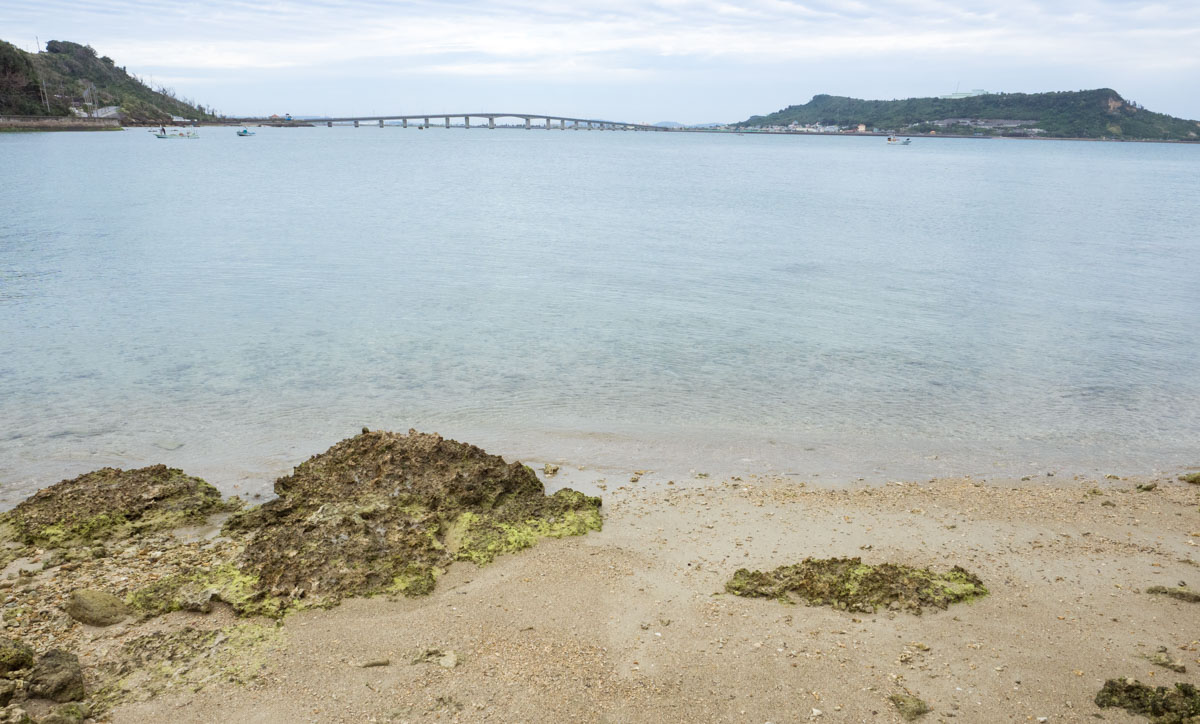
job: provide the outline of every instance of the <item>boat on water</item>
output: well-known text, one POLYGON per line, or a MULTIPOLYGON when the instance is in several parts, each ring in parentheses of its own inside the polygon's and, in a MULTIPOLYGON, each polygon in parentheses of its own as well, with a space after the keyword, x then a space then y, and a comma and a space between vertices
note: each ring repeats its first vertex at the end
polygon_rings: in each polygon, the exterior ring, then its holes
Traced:
POLYGON ((906 146, 911 144, 911 139, 909 138, 902 140, 900 138, 893 136, 888 136, 887 141, 888 145, 897 145, 906 146))
POLYGON ((245 128, 244 128, 236 132, 238 136, 252 136, 256 135, 256 133, 245 128))
POLYGON ((164 129, 154 133, 155 137, 161 139, 199 139, 199 134, 194 131, 173 131, 169 132, 164 129))

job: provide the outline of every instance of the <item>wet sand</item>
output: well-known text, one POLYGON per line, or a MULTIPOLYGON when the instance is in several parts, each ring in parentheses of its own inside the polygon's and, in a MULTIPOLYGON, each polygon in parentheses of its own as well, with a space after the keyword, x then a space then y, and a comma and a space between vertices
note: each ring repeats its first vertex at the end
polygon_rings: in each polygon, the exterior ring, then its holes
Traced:
MULTIPOLYGON (((1146 593, 1152 585, 1200 584, 1200 488, 1167 475, 1124 479, 1042 477, 1025 480, 948 479, 837 490, 786 477, 660 479, 649 473, 636 482, 566 468, 548 487, 566 485, 605 496, 605 529, 583 537, 551 540, 482 568, 458 562, 441 578, 434 594, 416 599, 355 599, 329 610, 304 611, 287 616, 273 645, 257 652, 259 672, 245 682, 171 688, 152 700, 122 705, 108 715, 113 722, 372 722, 479 721, 684 722, 903 721, 888 696, 908 691, 930 704, 925 722, 1088 721, 1146 721, 1118 710, 1097 708, 1092 701, 1107 678, 1132 677, 1153 685, 1200 684, 1200 605, 1146 593), (723 585, 738 567, 769 569, 808 557, 861 556, 866 563, 892 562, 942 570, 958 564, 982 577, 991 595, 944 611, 855 613, 726 595, 723 585), (1177 674, 1141 658, 1163 646, 1188 668, 1177 674), (452 650, 453 668, 437 662, 452 650)), ((210 614, 172 613, 152 624, 164 628, 227 626, 234 622, 227 610, 210 614)), ((111 645, 129 631, 93 629, 82 653, 111 645)))

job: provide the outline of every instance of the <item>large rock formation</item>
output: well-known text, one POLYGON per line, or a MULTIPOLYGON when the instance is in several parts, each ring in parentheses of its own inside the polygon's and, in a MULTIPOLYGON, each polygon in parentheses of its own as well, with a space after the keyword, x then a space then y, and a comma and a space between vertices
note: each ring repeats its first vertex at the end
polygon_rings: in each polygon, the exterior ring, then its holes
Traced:
POLYGON ((581 534, 601 528, 600 500, 566 489, 547 497, 534 471, 518 463, 509 463, 474 446, 411 430, 408 435, 365 431, 308 460, 274 485, 279 498, 229 520, 227 531, 244 531, 248 537, 237 567, 253 579, 260 598, 330 604, 345 596, 389 592, 415 595, 431 591, 439 571, 456 559, 485 563, 499 554, 528 547, 541 538, 581 534))

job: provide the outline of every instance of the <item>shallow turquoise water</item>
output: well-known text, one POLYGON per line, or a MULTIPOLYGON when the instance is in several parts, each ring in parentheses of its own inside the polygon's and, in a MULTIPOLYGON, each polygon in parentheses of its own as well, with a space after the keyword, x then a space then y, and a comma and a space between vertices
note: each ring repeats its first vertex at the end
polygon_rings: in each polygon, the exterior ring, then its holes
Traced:
POLYGON ((160 141, 145 133, 0 135, 0 163, 7 181, 0 191, 0 502, 13 502, 36 487, 95 467, 168 462, 221 483, 253 488, 361 427, 436 430, 511 457, 617 467, 729 471, 770 469, 845 478, 1058 470, 1140 472, 1200 463, 1200 146, 919 139, 908 148, 887 148, 883 139, 458 129, 261 129, 254 139, 210 127, 198 141, 160 141))

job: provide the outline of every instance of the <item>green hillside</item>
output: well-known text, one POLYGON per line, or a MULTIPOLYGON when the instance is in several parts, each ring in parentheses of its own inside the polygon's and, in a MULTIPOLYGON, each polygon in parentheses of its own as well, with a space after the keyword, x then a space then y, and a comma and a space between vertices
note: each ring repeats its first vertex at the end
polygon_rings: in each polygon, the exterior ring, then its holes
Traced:
POLYGON ((920 133, 935 130, 939 133, 1009 133, 1025 135, 1027 131, 1015 129, 981 129, 968 125, 934 126, 932 122, 947 119, 1001 119, 1030 121, 1048 137, 1089 138, 1108 138, 1126 140, 1200 140, 1200 123, 1149 111, 1124 99, 1113 89, 1030 94, 1018 93, 989 94, 957 99, 921 98, 888 101, 866 100, 818 94, 808 104, 791 106, 766 116, 754 116, 738 125, 742 127, 799 124, 837 125, 842 127, 864 124, 871 127, 902 132, 920 133))
POLYGON ((99 57, 92 47, 65 41, 49 41, 44 52, 32 54, 0 40, 0 115, 68 116, 72 107, 86 110, 116 105, 124 122, 168 122, 173 115, 197 120, 211 117, 211 113, 189 102, 174 97, 172 93, 154 90, 106 57, 99 57))

